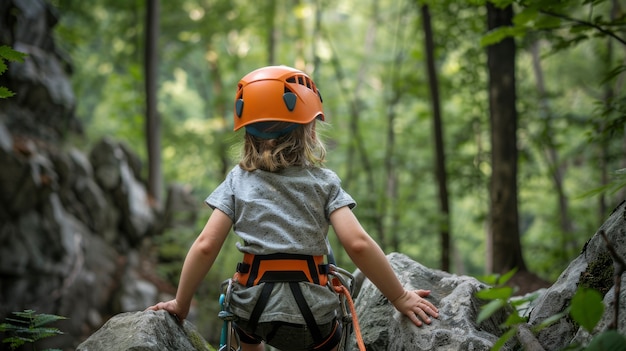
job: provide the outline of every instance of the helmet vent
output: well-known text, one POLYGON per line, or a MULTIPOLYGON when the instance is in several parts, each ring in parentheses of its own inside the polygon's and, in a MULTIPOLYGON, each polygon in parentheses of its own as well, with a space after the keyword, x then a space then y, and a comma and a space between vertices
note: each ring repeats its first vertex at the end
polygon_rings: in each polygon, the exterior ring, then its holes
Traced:
POLYGON ((306 87, 314 92, 317 92, 317 88, 316 88, 314 83, 313 82, 309 77, 301 75, 297 75, 299 76, 293 76, 286 79, 287 82, 290 83, 298 84, 306 87))

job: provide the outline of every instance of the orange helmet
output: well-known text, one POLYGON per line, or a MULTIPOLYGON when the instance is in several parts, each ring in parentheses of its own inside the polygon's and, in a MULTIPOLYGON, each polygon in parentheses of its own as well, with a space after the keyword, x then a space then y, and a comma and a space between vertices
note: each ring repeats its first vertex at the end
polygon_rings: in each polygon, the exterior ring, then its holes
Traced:
POLYGON ((261 122, 285 122, 299 124, 306 124, 317 118, 324 120, 321 96, 312 79, 302 71, 286 66, 267 66, 251 72, 240 80, 235 100, 234 115, 234 131, 242 127, 261 122))

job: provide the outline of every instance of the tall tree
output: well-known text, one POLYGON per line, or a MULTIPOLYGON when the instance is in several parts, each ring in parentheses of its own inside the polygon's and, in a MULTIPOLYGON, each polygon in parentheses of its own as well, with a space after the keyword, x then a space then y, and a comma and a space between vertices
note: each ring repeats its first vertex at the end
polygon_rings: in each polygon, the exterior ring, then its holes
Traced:
MULTIPOLYGON (((509 37, 487 47, 487 55, 489 79, 488 83, 491 132, 491 138, 492 171, 490 183, 490 218, 488 238, 488 247, 487 268, 489 272, 502 273, 514 268, 526 272, 526 266, 523 258, 519 231, 517 173, 518 152, 517 147, 517 120, 515 74, 516 45, 513 38, 509 37)), ((501 9, 492 3, 487 2, 487 19, 488 31, 499 27, 512 25, 513 11, 512 4, 501 9)))
MULTIPOLYGON (((543 127, 539 137, 537 138, 540 144, 540 148, 544 151, 546 160, 556 193, 559 211, 559 224, 561 233, 562 247, 568 248, 578 247, 577 243, 572 237, 573 232, 572 223, 569 214, 569 199, 565 190, 564 181, 566 168, 565 163, 560 160, 556 142, 554 140, 554 135, 555 131, 553 125, 554 114, 550 106, 549 99, 549 94, 546 88, 543 69, 540 56, 540 40, 535 40, 531 43, 530 50, 533 70, 539 102, 540 113, 540 117, 543 127)), ((565 250, 560 254, 567 256, 571 251, 565 250)))
POLYGON ((422 24, 425 38, 424 42, 426 55, 425 57, 429 83, 429 88, 431 95, 431 99, 433 118, 433 130, 435 146, 435 170, 438 187, 439 207, 441 219, 438 226, 440 236, 441 254, 441 261, 440 266, 443 271, 450 271, 450 230, 449 209, 447 183, 447 174, 445 164, 445 158, 442 121, 440 105, 439 86, 435 66, 435 59, 434 55, 435 51, 429 6, 426 4, 421 5, 422 24))
POLYGON ((267 9, 265 15, 267 35, 267 43, 268 65, 276 65, 276 49, 277 37, 278 31, 275 24, 276 12, 276 0, 271 0, 267 2, 267 9))
POLYGON ((145 58, 145 82, 146 104, 146 116, 145 131, 147 147, 148 161, 148 189, 149 193, 158 204, 161 196, 162 179, 161 168, 161 142, 160 119, 157 108, 158 72, 158 53, 159 21, 159 0, 148 0, 146 6, 147 6, 146 19, 146 32, 145 58))

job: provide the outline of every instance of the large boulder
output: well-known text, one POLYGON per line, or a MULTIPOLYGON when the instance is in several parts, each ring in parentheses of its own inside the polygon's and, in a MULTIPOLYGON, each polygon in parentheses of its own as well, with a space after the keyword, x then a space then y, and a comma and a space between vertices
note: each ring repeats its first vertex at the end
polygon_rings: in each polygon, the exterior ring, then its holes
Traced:
POLYGON ((161 351, 165 350, 210 351, 208 344, 191 323, 184 321, 181 326, 175 318, 166 312, 162 311, 129 312, 120 314, 112 318, 101 328, 88 339, 79 345, 76 351, 161 351))
MULTIPOLYGON (((474 296, 476 291, 489 287, 472 277, 454 275, 442 271, 430 269, 399 253, 392 253, 387 257, 396 273, 406 289, 420 289, 431 290, 430 300, 438 307, 440 316, 430 324, 418 328, 407 318, 400 314, 370 281, 366 279, 363 281, 355 303, 365 345, 368 351, 398 351, 405 350, 424 351, 428 350, 449 351, 465 350, 488 351, 503 332, 499 327, 507 318, 503 310, 479 325, 475 322, 481 307, 485 302, 474 296)), ((358 350, 354 338, 347 350, 358 350)))

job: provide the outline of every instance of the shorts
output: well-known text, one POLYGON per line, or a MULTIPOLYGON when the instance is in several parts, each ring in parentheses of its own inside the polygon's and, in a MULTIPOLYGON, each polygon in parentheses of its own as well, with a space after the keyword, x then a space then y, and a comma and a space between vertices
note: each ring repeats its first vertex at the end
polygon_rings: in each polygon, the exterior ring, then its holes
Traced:
POLYGON ((267 344, 284 351, 304 351, 308 350, 327 351, 332 349, 339 344, 341 337, 342 327, 335 318, 332 322, 318 326, 322 335, 326 335, 321 343, 316 344, 307 326, 303 325, 277 321, 273 322, 266 322, 258 324, 255 332, 251 331, 246 320, 239 320, 233 324, 241 342, 248 344, 260 344, 263 340, 267 344))

